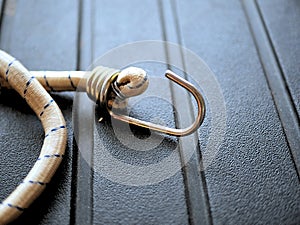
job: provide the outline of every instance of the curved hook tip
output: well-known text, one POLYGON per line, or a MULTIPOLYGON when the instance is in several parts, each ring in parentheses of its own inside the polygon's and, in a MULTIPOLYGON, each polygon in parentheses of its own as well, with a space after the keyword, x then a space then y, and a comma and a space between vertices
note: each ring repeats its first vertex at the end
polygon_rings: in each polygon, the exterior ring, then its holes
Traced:
POLYGON ((167 78, 178 84, 187 90, 193 95, 196 100, 198 108, 198 111, 197 116, 193 124, 186 128, 179 129, 166 127, 137 119, 124 115, 116 114, 111 111, 113 110, 108 109, 109 112, 112 117, 116 119, 127 123, 146 128, 163 133, 175 136, 184 136, 188 135, 192 133, 199 128, 202 123, 204 119, 205 113, 205 103, 203 98, 199 91, 192 84, 176 74, 172 71, 170 70, 166 70, 165 75, 167 78))

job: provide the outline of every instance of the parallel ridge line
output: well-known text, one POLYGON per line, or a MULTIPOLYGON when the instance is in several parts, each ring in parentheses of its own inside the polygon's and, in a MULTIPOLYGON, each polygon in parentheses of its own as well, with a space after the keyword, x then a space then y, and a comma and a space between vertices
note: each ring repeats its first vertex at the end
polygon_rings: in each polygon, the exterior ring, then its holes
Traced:
POLYGON ((258 5, 255 0, 248 1, 244 0, 242 3, 253 39, 257 50, 266 79, 280 119, 281 124, 283 128, 285 137, 290 150, 290 154, 299 180, 300 180, 300 139, 299 120, 292 100, 283 77, 284 77, 271 39, 269 35, 263 18, 258 5))

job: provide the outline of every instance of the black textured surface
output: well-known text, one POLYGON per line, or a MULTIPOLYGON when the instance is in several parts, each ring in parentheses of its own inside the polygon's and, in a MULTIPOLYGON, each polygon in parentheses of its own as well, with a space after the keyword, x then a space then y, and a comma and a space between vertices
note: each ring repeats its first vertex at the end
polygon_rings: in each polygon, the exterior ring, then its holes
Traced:
MULTIPOLYGON (((207 193, 207 189, 204 174, 201 168, 201 164, 200 160, 202 156, 199 150, 198 137, 196 132, 194 134, 179 138, 181 160, 183 167, 183 171, 186 193, 186 200, 189 217, 189 224, 212 224, 207 193)), ((194 121, 197 111, 193 112, 191 97, 188 92, 184 92, 177 84, 171 83, 172 96, 174 108, 176 109, 176 127, 181 128, 190 126, 194 121)), ((169 0, 159 2, 163 31, 165 41, 182 44, 180 29, 178 25, 178 9, 174 1, 169 0)), ((175 47, 171 45, 167 45, 166 50, 167 60, 169 67, 172 71, 190 81, 191 75, 187 75, 178 68, 186 69, 186 65, 184 58, 183 50, 175 47)), ((207 111, 205 122, 209 120, 207 111)), ((200 87, 196 85, 198 89, 200 87)))
MULTIPOLYGON (((94 224, 101 224, 113 223, 122 224, 188 224, 188 219, 183 179, 180 169, 174 176, 159 183, 150 184, 146 186, 133 186, 120 184, 116 181, 111 181, 107 179, 97 171, 94 174, 94 183, 93 187, 94 197, 94 224)), ((149 0, 141 2, 137 0, 130 1, 130 4, 121 0, 117 1, 110 1, 98 1, 95 7, 95 22, 94 33, 99 34, 94 37, 94 59, 114 47, 127 43, 140 40, 163 39, 163 32, 160 19, 158 5, 156 1, 149 0)), ((114 157, 118 160, 129 165, 136 165, 137 171, 150 164, 158 163, 173 152, 178 143, 173 139, 170 140, 166 139, 158 146, 154 150, 147 151, 131 150, 118 141, 114 134, 112 129, 100 125, 95 132, 99 132, 99 135, 104 136, 99 140, 95 137, 94 160, 94 164, 109 163, 105 157, 104 159, 102 154, 96 154, 104 147, 114 157)), ((167 125, 174 125, 171 107, 155 107, 158 102, 154 99, 149 101, 143 106, 137 108, 141 109, 135 114, 142 115, 145 120, 158 117, 164 120, 167 125)), ((166 66, 151 65, 144 65, 152 75, 163 76, 166 66)), ((170 88, 161 86, 159 89, 162 96, 170 96, 170 88)), ((161 137, 154 137, 152 141, 147 141, 145 145, 152 145, 161 137)), ((130 170, 125 169, 119 172, 125 176, 130 176, 130 170)), ((144 175, 150 180, 156 173, 144 175)), ((133 138, 131 142, 137 141, 133 138)))
POLYGON ((291 152, 292 160, 294 162, 299 178, 300 170, 300 133, 299 120, 293 103, 289 92, 288 92, 282 71, 277 63, 276 53, 273 48, 271 43, 263 20, 261 16, 259 6, 253 1, 244 2, 244 8, 246 13, 249 20, 250 27, 261 62, 263 66, 264 71, 277 111, 291 152))
MULTIPOLYGON (((263 0, 245 2, 237 0, 174 1, 170 0, 124 1, 120 0, 82 1, 1 1, 5 4, 0 36, 0 47, 19 59, 30 70, 63 70, 86 69, 96 59, 110 49, 129 42, 145 40, 165 40, 182 44, 192 50, 208 64, 215 74, 225 98, 226 114, 225 137, 212 163, 203 172, 201 158, 205 153, 209 139, 218 143, 220 136, 212 134, 213 119, 212 102, 208 102, 207 116, 195 140, 191 138, 179 143, 177 138, 163 136, 162 141, 156 148, 146 151, 133 150, 121 143, 113 129, 115 125, 108 122, 94 126, 93 116, 98 116, 89 102, 83 103, 78 111, 82 119, 77 122, 88 129, 79 135, 78 144, 85 152, 77 151, 73 138, 71 122, 72 94, 63 93, 54 95, 66 118, 69 130, 69 136, 66 157, 54 179, 42 195, 15 224, 254 224, 300 224, 300 197, 299 172, 297 175, 297 134, 292 129, 299 129, 299 125, 290 126, 293 120, 285 120, 292 108, 282 110, 285 101, 293 101, 299 116, 299 18, 299 1, 263 0), (132 186, 124 184, 149 165, 161 162, 175 152, 179 163, 179 156, 189 148, 199 148, 200 152, 193 156, 184 169, 159 183, 132 186), (136 167, 136 171, 115 166, 112 159, 136 167), (123 178, 123 183, 102 173, 101 166, 109 169, 111 174, 123 178), (261 37, 259 24, 264 24, 270 40, 261 37), (277 96, 284 91, 285 98, 277 96), (268 52, 269 45, 275 50, 268 52), (181 151, 174 150, 179 145, 181 151), (277 79, 281 74, 284 79, 277 79)), ((39 121, 21 98, 11 91, 4 91, 0 96, 0 198, 7 196, 28 172, 38 155, 43 139, 43 132, 39 121)), ((175 125, 172 105, 152 96, 137 105, 132 114, 146 120, 153 118, 162 119, 169 125, 175 125)), ((174 87, 159 82, 155 85, 161 95, 172 99, 175 107, 183 107, 178 111, 186 116, 186 121, 176 121, 176 126, 182 126, 192 118, 189 101, 182 103, 187 95, 174 91, 174 87)), ((140 63, 151 75, 162 76, 167 66, 155 63, 140 63)), ((141 145, 147 147, 162 137, 154 135, 152 141, 147 140, 150 133, 142 129, 131 128, 137 137, 145 141, 141 145)), ((132 138, 127 137, 128 131, 124 131, 122 137, 135 147, 140 145, 132 138)), ((178 53, 169 56, 164 48, 161 53, 166 55, 166 60, 182 56, 178 53)), ((144 179, 151 180, 156 174, 145 173, 144 179)), ((198 83, 202 78, 195 76, 193 81, 198 83)), ((182 65, 190 63, 181 61, 182 65)))
POLYGON ((1 24, 2 14, 4 3, 3 5, 3 0, 0 0, 0 27, 1 29, 1 24))
POLYGON ((259 0, 258 4, 261 10, 262 15, 269 34, 274 48, 286 80, 287 86, 290 92, 299 116, 300 118, 300 68, 299 64, 300 58, 300 28, 300 2, 296 0, 290 0, 286 2, 279 0, 272 1, 268 0, 263 1, 259 0))
POLYGON ((6 1, 3 18, 1 32, 1 48, 20 60, 29 70, 72 70, 76 68, 77 44, 78 14, 78 1, 59 1, 55 0, 50 2, 34 1, 6 1))
POLYGON ((245 15, 238 1, 212 1, 200 2, 190 1, 190 4, 179 2, 179 17, 184 45, 193 50, 206 61, 215 73, 221 86, 225 99, 227 111, 227 126, 225 139, 214 161, 205 172, 212 215, 213 223, 220 224, 286 223, 288 224, 300 222, 300 204, 298 200, 300 196, 299 181, 271 95, 250 33, 245 15), (197 13, 191 13, 191 9, 197 9, 197 13), (197 39, 192 35, 197 33, 197 39))

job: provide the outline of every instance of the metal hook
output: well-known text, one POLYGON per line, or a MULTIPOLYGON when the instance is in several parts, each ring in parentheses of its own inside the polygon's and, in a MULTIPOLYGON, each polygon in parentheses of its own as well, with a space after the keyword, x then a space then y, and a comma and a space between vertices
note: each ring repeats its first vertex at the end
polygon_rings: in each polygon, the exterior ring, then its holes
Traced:
POLYGON ((196 88, 190 83, 173 72, 169 70, 167 70, 165 74, 166 77, 174 82, 178 84, 190 92, 194 97, 196 99, 198 110, 197 116, 194 123, 188 127, 179 129, 166 127, 156 124, 149 122, 144 121, 131 117, 125 115, 117 114, 116 114, 110 109, 106 106, 108 112, 112 118, 131 124, 141 127, 171 135, 176 136, 185 136, 190 134, 197 130, 202 123, 205 115, 205 104, 204 100, 202 96, 196 88))

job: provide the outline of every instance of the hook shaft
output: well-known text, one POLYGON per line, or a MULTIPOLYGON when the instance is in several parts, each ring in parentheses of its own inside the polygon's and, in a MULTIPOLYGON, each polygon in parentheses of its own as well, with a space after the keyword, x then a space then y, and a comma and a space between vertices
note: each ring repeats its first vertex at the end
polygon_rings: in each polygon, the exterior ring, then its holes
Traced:
POLYGON ((173 72, 169 70, 167 70, 165 74, 166 77, 174 82, 178 84, 190 92, 194 97, 196 99, 198 110, 197 116, 193 124, 186 128, 171 128, 163 126, 149 122, 143 121, 126 115, 118 114, 114 113, 111 109, 107 108, 108 111, 111 117, 118 120, 131 124, 141 127, 148 128, 148 129, 167 134, 175 136, 185 136, 190 134, 197 130, 202 123, 205 115, 205 104, 204 100, 202 96, 196 88, 190 83, 173 72))

